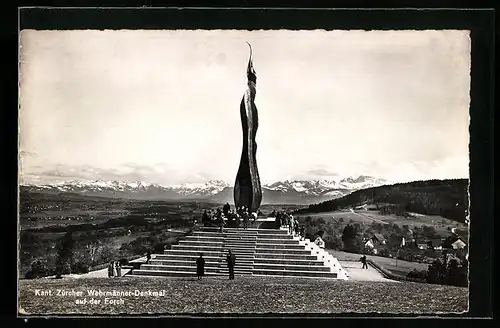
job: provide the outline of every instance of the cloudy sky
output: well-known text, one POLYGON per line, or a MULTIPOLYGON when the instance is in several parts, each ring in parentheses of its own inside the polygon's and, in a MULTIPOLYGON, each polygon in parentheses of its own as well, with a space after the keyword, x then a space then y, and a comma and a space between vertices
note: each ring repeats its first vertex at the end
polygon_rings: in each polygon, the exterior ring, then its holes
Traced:
POLYGON ((20 182, 43 183, 74 179, 137 180, 166 184, 197 182, 216 179, 233 184, 241 154, 242 135, 239 113, 239 105, 246 86, 246 68, 249 52, 246 40, 252 44, 257 81, 256 105, 259 113, 257 164, 263 183, 289 179, 332 179, 338 176, 370 175, 397 181, 468 177, 470 39, 467 31, 129 31, 42 31, 24 30, 21 34, 20 83, 20 182))

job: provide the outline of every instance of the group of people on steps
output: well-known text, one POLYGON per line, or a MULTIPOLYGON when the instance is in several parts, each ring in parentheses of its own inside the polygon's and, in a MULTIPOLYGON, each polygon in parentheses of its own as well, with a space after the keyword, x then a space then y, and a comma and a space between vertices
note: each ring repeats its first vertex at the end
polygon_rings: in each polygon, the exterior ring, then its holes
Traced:
POLYGON ((221 232, 225 226, 229 225, 234 227, 238 227, 242 226, 242 228, 247 229, 250 225, 254 225, 258 217, 259 213, 255 212, 250 212, 249 208, 242 206, 233 211, 230 206, 228 202, 221 208, 217 208, 213 211, 209 209, 210 210, 205 210, 202 216, 202 222, 203 226, 214 226, 219 227, 221 232))

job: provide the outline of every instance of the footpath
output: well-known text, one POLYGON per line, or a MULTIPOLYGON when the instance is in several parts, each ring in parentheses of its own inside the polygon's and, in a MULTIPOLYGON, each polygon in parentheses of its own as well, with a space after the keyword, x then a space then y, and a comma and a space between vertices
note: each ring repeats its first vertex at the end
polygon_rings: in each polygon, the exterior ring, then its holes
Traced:
POLYGON ((343 268, 348 272, 349 276, 349 280, 354 281, 374 281, 393 282, 397 283, 397 281, 385 278, 382 274, 369 264, 367 269, 362 269, 362 263, 358 261, 339 261, 343 268))
MULTIPOLYGON (((83 274, 70 274, 62 275, 63 278, 77 278, 75 279, 82 278, 107 278, 108 276, 108 268, 93 271, 83 274)), ((129 261, 130 263, 139 262, 144 262, 146 261, 146 257, 143 257, 129 261)), ((131 269, 122 268, 121 273, 122 277, 123 276, 130 272, 131 269)), ((50 276, 48 277, 44 277, 47 278, 53 278, 56 276, 50 276)))

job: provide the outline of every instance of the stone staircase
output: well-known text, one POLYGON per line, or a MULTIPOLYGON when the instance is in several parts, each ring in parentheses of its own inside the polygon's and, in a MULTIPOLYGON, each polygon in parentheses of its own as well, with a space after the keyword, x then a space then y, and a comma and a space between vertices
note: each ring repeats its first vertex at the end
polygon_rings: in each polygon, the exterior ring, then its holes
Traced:
POLYGON ((131 275, 152 276, 196 276, 196 260, 202 252, 205 260, 205 276, 229 276, 225 257, 229 248, 236 257, 235 275, 274 276, 321 278, 340 279, 348 279, 348 275, 335 258, 308 240, 300 241, 298 237, 293 237, 284 229, 249 229, 225 228, 223 233, 218 232, 217 228, 207 228, 203 227, 161 254, 153 254, 149 264, 142 264, 139 269, 132 270, 131 275))

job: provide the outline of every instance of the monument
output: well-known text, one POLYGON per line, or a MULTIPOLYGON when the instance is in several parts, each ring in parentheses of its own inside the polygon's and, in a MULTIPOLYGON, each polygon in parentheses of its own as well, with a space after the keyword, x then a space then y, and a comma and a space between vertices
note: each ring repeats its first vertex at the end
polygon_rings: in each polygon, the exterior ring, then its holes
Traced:
POLYGON ((234 203, 237 208, 243 206, 248 208, 250 212, 257 212, 260 206, 262 198, 262 192, 256 159, 256 155, 257 145, 255 139, 258 126, 258 117, 257 108, 254 102, 256 93, 256 73, 253 67, 251 45, 247 42, 250 48, 250 55, 247 68, 247 87, 240 104, 240 112, 243 135, 243 141, 241 158, 235 182, 234 193, 234 203))

